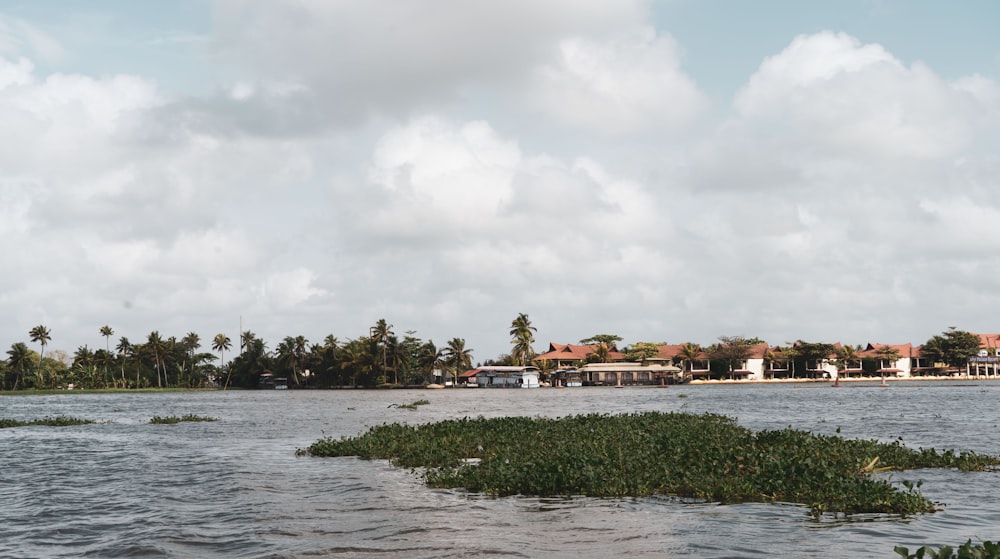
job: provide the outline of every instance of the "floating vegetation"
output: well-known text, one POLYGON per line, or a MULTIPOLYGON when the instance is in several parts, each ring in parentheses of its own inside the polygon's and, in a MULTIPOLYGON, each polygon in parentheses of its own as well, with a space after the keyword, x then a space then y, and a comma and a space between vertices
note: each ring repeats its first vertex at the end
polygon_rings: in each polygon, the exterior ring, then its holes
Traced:
POLYGON ((217 418, 202 416, 197 416, 192 414, 188 414, 183 416, 171 416, 165 417, 155 416, 149 420, 151 424, 174 424, 182 422, 206 422, 217 421, 217 418))
POLYGON ((893 549, 899 556, 908 559, 1000 559, 1000 542, 985 541, 980 544, 973 545, 971 539, 956 550, 949 546, 943 546, 935 550, 928 546, 923 546, 918 549, 911 555, 907 547, 897 546, 893 549))
POLYGON ((1000 463, 1000 457, 905 447, 898 441, 891 443, 817 435, 791 429, 753 432, 722 415, 649 412, 625 415, 587 414, 556 419, 522 417, 458 419, 417 426, 394 424, 380 425, 355 438, 323 439, 297 453, 318 456, 357 456, 363 459, 387 459, 398 467, 424 468, 423 477, 430 487, 459 488, 495 495, 588 496, 609 497, 665 495, 718 503, 758 502, 789 502, 807 505, 815 516, 827 512, 908 514, 935 511, 934 504, 919 493, 920 483, 891 483, 881 472, 931 467, 981 471, 1000 463))
POLYGON ((392 404, 388 407, 395 407, 399 408, 404 409, 416 410, 418 406, 431 404, 428 400, 422 399, 413 402, 409 404, 392 404))
POLYGON ((28 426, 50 426, 57 427, 78 425, 93 424, 95 421, 70 417, 61 417, 48 417, 41 419, 26 421, 13 420, 13 419, 0 418, 0 428, 10 428, 28 426))

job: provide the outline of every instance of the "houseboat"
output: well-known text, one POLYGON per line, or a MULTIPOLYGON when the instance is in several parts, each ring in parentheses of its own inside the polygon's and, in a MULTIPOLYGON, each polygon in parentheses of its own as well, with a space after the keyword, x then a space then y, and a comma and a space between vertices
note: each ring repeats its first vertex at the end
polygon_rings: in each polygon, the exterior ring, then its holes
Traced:
POLYGON ((540 368, 533 366, 483 366, 474 370, 475 383, 477 387, 484 388, 540 388, 539 380, 540 368))

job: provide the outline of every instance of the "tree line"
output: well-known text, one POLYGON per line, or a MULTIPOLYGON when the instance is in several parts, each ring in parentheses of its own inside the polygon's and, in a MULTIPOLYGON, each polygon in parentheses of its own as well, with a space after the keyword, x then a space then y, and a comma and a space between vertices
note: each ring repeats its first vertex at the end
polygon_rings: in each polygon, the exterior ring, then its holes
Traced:
MULTIPOLYGON (((76 388, 250 388, 258 386, 262 375, 287 379, 289 387, 373 387, 381 385, 417 385, 456 379, 461 372, 472 368, 473 350, 466 347, 465 338, 454 337, 440 348, 431 340, 420 340, 412 330, 399 337, 385 319, 379 319, 365 335, 343 340, 331 334, 313 344, 302 335, 285 337, 273 347, 251 330, 241 332, 235 342, 227 335, 219 332, 204 347, 200 336, 193 331, 180 338, 152 331, 138 344, 121 335, 112 347, 115 330, 107 324, 96 330, 104 340, 104 348, 78 347, 72 355, 45 353, 53 334, 47 326, 39 325, 27 332, 31 343, 39 344, 37 352, 23 341, 12 344, 4 361, 0 361, 0 390, 76 388), (235 352, 228 362, 225 357, 235 352)), ((753 347, 764 342, 758 338, 723 336, 715 343, 704 347, 691 343, 684 344, 674 362, 689 372, 696 361, 708 360, 711 377, 730 377, 751 354, 753 347)), ((857 359, 862 347, 798 341, 783 347, 769 347, 763 357, 767 371, 769 363, 790 362, 792 376, 807 372, 809 363, 825 359, 842 369, 857 359)), ((952 367, 961 367, 981 350, 979 336, 953 327, 927 340, 922 349, 923 358, 952 367)), ((521 313, 510 323, 511 352, 483 361, 484 365, 529 365, 535 362, 535 327, 526 313, 521 313)), ((622 338, 613 334, 598 334, 579 341, 595 349, 585 362, 605 362, 622 338)), ((628 361, 644 361, 655 357, 662 342, 636 342, 621 350, 628 361)), ((890 362, 901 357, 896 349, 887 346, 877 349, 877 358, 890 362)), ((552 368, 552 363, 538 362, 544 374, 552 368)), ((874 370, 870 357, 863 365, 874 370)))
POLYGON ((290 387, 371 387, 387 384, 418 384, 435 381, 435 373, 452 377, 472 367, 473 353, 463 338, 455 337, 439 348, 432 340, 421 340, 408 331, 399 337, 385 319, 379 319, 364 336, 342 340, 332 334, 313 344, 303 336, 287 336, 273 346, 250 330, 241 332, 235 341, 223 333, 216 334, 205 346, 199 334, 191 331, 181 338, 161 335, 159 331, 152 331, 139 343, 122 336, 113 344, 114 329, 107 324, 96 330, 104 339, 104 347, 93 349, 88 345, 79 346, 72 355, 53 355, 45 350, 53 339, 52 330, 41 324, 28 332, 30 341, 38 345, 38 352, 23 341, 12 344, 4 361, 0 361, 0 390, 76 388, 91 389, 241 387, 256 387, 263 375, 286 378, 290 387))

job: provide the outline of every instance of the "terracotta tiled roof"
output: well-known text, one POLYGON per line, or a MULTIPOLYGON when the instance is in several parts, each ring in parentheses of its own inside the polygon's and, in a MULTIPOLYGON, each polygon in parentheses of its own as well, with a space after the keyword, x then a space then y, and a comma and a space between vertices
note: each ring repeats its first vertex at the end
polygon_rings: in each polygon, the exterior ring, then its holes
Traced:
MULTIPOLYGON (((597 344, 589 345, 560 344, 550 342, 548 351, 535 357, 534 361, 548 360, 557 361, 582 361, 595 352, 598 346, 597 344)), ((610 361, 620 361, 625 359, 624 355, 618 351, 616 347, 612 346, 609 351, 608 357, 610 361)))
POLYGON ((980 340, 980 347, 989 349, 996 348, 1000 348, 1000 334, 976 334, 980 340))
MULTIPOLYGON (((656 357, 664 359, 675 359, 680 355, 683 349, 688 344, 670 344, 658 346, 658 352, 656 357)), ((698 359, 706 359, 704 352, 700 352, 698 359)))
POLYGON ((880 349, 887 348, 896 349, 899 353, 899 359, 908 358, 917 354, 913 349, 913 345, 911 343, 901 344, 877 344, 869 343, 864 350, 858 352, 858 357, 863 357, 876 358, 880 349))

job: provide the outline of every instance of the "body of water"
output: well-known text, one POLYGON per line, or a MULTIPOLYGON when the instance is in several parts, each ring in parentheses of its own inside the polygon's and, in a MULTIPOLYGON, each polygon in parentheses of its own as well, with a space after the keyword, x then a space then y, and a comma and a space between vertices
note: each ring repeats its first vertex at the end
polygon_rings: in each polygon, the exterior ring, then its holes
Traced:
POLYGON ((664 497, 628 499, 490 497, 424 487, 415 473, 380 461, 295 456, 295 451, 325 436, 352 436, 383 422, 425 422, 467 416, 560 416, 593 412, 676 411, 725 413, 753 430, 789 427, 854 438, 897 439, 912 447, 956 448, 1000 455, 1000 382, 897 382, 886 388, 855 382, 836 389, 826 384, 779 384, 515 390, 248 391, 21 396, 0 395, 0 417, 27 420, 62 415, 101 421, 85 426, 0 429, 0 558, 82 557, 369 557, 373 558, 560 557, 894 557, 893 545, 957 545, 970 538, 1000 540, 1000 474, 929 470, 893 474, 893 480, 924 480, 923 494, 945 506, 941 512, 905 518, 866 516, 813 519, 806 508, 790 504, 740 504, 686 503, 664 497), (151 416, 216 416, 216 422, 152 425, 151 416), (413 410, 394 407, 420 399, 431 401, 413 410))

